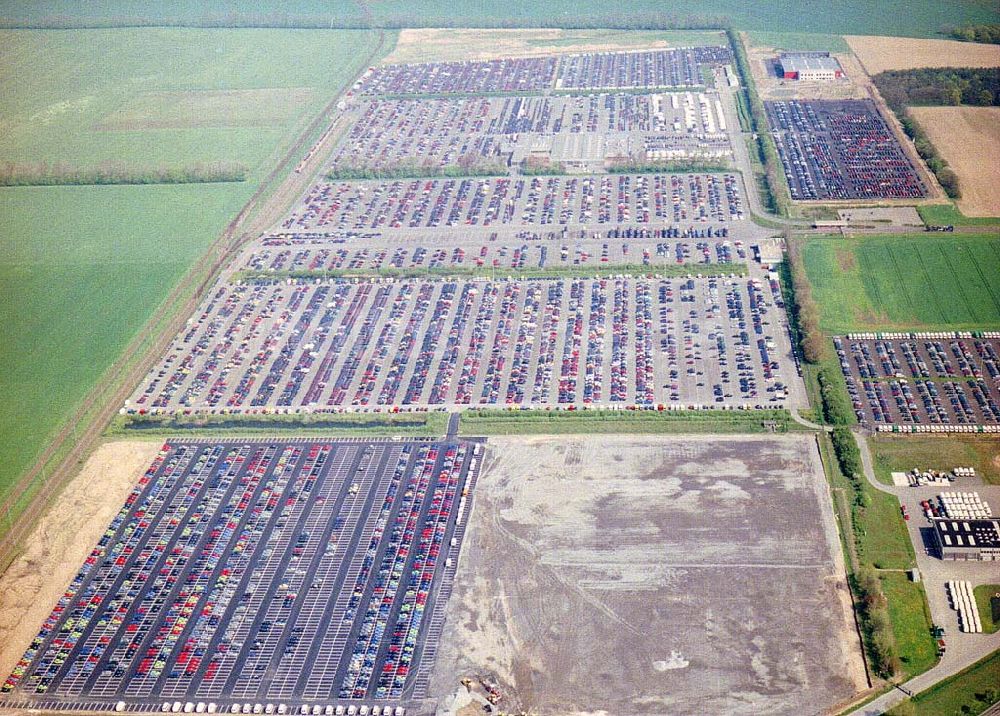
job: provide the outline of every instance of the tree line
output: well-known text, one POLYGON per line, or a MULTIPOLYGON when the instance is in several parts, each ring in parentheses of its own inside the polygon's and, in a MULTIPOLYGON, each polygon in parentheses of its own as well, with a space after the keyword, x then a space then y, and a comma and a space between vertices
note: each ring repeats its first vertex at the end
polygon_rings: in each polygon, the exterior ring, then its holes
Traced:
POLYGON ((749 105, 749 119, 752 131, 756 137, 755 149, 765 172, 765 190, 763 200, 768 204, 768 208, 778 215, 787 216, 790 210, 790 195, 787 189, 783 170, 774 140, 770 132, 764 105, 757 92, 750 65, 743 43, 735 30, 729 27, 726 31, 735 58, 736 66, 741 79, 740 92, 749 105))
POLYGON ((0 164, 0 186, 115 185, 174 184, 228 182, 241 182, 246 180, 248 171, 246 166, 239 163, 222 161, 197 163, 181 165, 134 166, 120 161, 110 161, 91 166, 80 166, 62 162, 7 162, 0 164))
POLYGON ((956 199, 962 197, 958 177, 938 151, 909 111, 909 106, 957 106, 961 105, 988 106, 1000 106, 1000 72, 995 68, 921 68, 912 70, 888 71, 877 75, 872 79, 880 93, 899 120, 905 133, 913 140, 916 151, 925 161, 949 197, 956 199))
POLYGON ((944 29, 944 33, 954 38, 962 41, 992 44, 1000 44, 1000 24, 980 24, 978 25, 948 26, 944 29))

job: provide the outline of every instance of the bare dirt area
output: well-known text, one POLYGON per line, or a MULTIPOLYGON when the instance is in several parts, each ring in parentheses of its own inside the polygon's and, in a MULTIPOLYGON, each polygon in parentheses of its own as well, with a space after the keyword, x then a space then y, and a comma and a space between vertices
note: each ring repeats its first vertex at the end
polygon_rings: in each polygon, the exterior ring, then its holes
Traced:
POLYGON ((910 111, 924 129, 931 141, 958 176, 962 197, 957 203, 964 214, 975 217, 1000 216, 1000 107, 911 107, 910 111))
POLYGON ((489 440, 429 693, 443 699, 440 713, 468 703, 461 678, 486 679, 502 696, 498 709, 543 714, 731 714, 824 713, 866 685, 828 493, 814 439, 808 436, 714 437, 603 437, 599 440, 544 437, 489 440))
POLYGON ((0 578, 0 675, 9 674, 36 634, 38 629, 124 501, 131 487, 152 461, 161 446, 160 442, 121 441, 105 443, 98 447, 75 478, 70 482, 25 541, 25 549, 0 578))
POLYGON ((927 67, 1000 67, 1000 46, 947 40, 867 36, 846 36, 845 39, 868 73, 874 75, 887 70, 900 70, 927 67))
POLYGON ((645 31, 539 29, 426 29, 401 29, 395 50, 383 60, 383 64, 440 61, 486 60, 509 57, 513 58, 544 55, 665 48, 693 44, 723 44, 724 34, 717 32, 671 33, 645 31))

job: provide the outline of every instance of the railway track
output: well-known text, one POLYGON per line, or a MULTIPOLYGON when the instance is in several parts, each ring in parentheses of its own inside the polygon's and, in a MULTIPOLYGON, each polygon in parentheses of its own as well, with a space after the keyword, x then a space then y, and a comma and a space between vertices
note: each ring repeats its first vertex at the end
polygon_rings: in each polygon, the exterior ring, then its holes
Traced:
MULTIPOLYGON (((74 475, 96 445, 105 429, 134 387, 149 370, 198 305, 202 297, 244 242, 250 237, 267 229, 282 210, 308 186, 329 146, 318 148, 300 172, 291 171, 322 125, 336 109, 337 101, 355 80, 352 74, 301 133, 275 167, 260 184, 247 202, 207 251, 203 259, 195 264, 173 289, 161 305, 169 312, 166 322, 160 308, 136 335, 55 436, 35 462, 22 476, 9 499, 7 508, 18 503, 31 489, 53 459, 59 461, 24 509, 10 524, 0 539, 0 575, 6 570, 15 558, 21 545, 60 491, 74 475), (271 194, 270 189, 284 176, 271 194), (69 449, 59 457, 68 444, 69 449)), ((385 44, 385 30, 378 30, 378 39, 373 49, 359 66, 359 70, 371 65, 385 44)), ((323 135, 325 144, 336 139, 337 132, 329 131, 323 135)), ((332 128, 339 117, 329 124, 332 128)))

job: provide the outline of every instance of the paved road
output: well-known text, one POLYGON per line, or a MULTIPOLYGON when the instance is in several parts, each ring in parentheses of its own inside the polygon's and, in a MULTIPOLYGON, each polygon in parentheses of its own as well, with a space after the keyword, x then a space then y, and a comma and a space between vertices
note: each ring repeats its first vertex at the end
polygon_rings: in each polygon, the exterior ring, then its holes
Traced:
MULTIPOLYGON (((903 687, 916 694, 951 676, 1000 648, 1000 631, 991 635, 961 633, 958 628, 957 614, 948 603, 943 582, 950 579, 965 579, 975 584, 987 583, 996 573, 995 563, 984 562, 964 563, 943 561, 929 554, 925 547, 926 527, 918 508, 920 500, 932 498, 942 490, 942 486, 908 487, 890 487, 879 482, 875 476, 873 459, 863 434, 855 433, 866 478, 874 488, 893 495, 904 504, 912 503, 911 518, 907 524, 915 549, 917 566, 921 573, 934 623, 945 626, 948 650, 936 666, 904 683, 903 687)), ((894 689, 874 701, 852 712, 852 716, 878 716, 905 699, 907 695, 898 689, 894 689)), ((988 493, 995 503, 1000 494, 1000 487, 977 484, 978 480, 970 479, 949 485, 948 490, 975 490, 981 493, 988 493)), ((937 466, 947 468, 954 466, 937 466)))

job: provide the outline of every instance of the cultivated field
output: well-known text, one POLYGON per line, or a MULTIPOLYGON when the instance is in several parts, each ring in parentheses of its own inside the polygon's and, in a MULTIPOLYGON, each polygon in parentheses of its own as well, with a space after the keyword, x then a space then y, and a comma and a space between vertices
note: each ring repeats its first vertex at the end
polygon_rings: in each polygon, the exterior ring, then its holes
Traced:
POLYGON ((112 158, 148 165, 225 160, 239 161, 251 168, 250 180, 241 184, 15 188, 0 190, 0 307, 6 337, 0 353, 0 498, 40 451, 47 436, 65 419, 192 263, 234 217, 279 156, 278 152, 345 81, 358 72, 365 56, 376 46, 375 33, 254 30, 123 29, 119 30, 7 31, 0 33, 8 68, 4 76, 5 98, 0 109, 0 161, 42 161, 92 164, 112 158), (291 110, 252 101, 255 97, 309 98, 291 110), (102 129, 100 125, 111 116, 134 123, 133 129, 102 129))
POLYGON ((847 36, 846 40, 869 74, 874 75, 887 70, 900 70, 925 67, 1000 67, 1000 46, 938 39, 916 39, 901 37, 864 36, 847 36))
POLYGON ((911 237, 879 236, 847 240, 818 239, 807 241, 802 248, 808 276, 821 312, 821 325, 829 334, 873 330, 976 330, 1000 328, 1000 294, 995 277, 1000 275, 1000 239, 994 236, 955 235, 950 237, 920 235, 911 237))
POLYGON ((855 0, 811 6, 804 15, 802 3, 786 0, 751 5, 742 0, 715 0, 695 5, 686 0, 634 0, 614 6, 595 0, 551 0, 541 3, 536 0, 379 0, 375 2, 356 1, 319 4, 306 0, 290 0, 280 3, 268 2, 235 10, 231 2, 219 1, 173 0, 153 5, 141 0, 96 0, 83 4, 69 0, 49 0, 37 3, 17 3, 2 14, 29 23, 75 19, 91 22, 107 19, 144 19, 157 24, 174 22, 223 21, 228 19, 299 23, 313 27, 336 27, 339 23, 390 22, 395 26, 459 26, 506 25, 513 22, 530 27, 539 25, 593 23, 595 27, 631 21, 640 26, 647 21, 694 21, 705 23, 728 21, 740 29, 799 32, 807 25, 811 33, 884 34, 906 36, 935 36, 943 26, 996 21, 996 9, 981 0, 894 2, 875 14, 866 0, 855 0))
POLYGON ((570 438, 490 439, 430 690, 436 697, 463 691, 459 679, 482 677, 500 685, 502 710, 546 714, 821 713, 863 686, 864 677, 850 615, 839 545, 814 438, 604 437, 599 442, 570 438))
POLYGON ((912 107, 910 110, 942 156, 958 175, 962 197, 957 203, 964 215, 975 217, 1000 217, 1000 107, 912 107))
POLYGON ((526 57, 543 55, 617 51, 726 43, 725 35, 720 32, 586 30, 553 28, 547 29, 446 29, 401 29, 395 50, 384 59, 382 63, 407 63, 432 61, 486 60, 504 57, 526 57))

